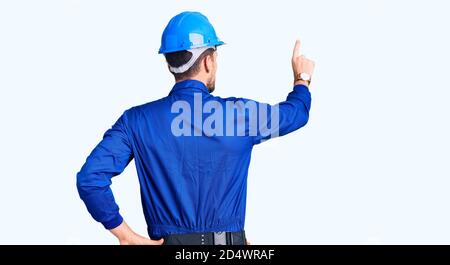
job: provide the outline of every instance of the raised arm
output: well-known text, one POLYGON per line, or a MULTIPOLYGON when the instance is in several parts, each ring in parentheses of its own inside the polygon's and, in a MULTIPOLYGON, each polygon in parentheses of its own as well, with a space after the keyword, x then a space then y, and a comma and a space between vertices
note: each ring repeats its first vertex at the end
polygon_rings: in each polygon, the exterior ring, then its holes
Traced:
POLYGON ((275 136, 282 136, 303 127, 309 121, 309 112, 311 105, 311 95, 309 91, 309 85, 315 66, 314 62, 308 59, 303 55, 300 54, 300 42, 298 39, 295 44, 292 56, 292 66, 294 77, 294 86, 292 91, 288 95, 286 100, 275 105, 267 107, 267 127, 271 128, 267 130, 272 134, 262 134, 261 129, 253 141, 257 144, 263 141, 271 138, 275 136))

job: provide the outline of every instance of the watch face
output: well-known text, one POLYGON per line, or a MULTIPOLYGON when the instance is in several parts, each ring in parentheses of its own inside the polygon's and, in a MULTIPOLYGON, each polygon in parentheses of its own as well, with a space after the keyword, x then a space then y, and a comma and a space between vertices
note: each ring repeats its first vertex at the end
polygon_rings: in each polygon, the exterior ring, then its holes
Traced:
POLYGON ((310 81, 310 75, 307 73, 301 73, 300 76, 301 79, 305 81, 310 81))

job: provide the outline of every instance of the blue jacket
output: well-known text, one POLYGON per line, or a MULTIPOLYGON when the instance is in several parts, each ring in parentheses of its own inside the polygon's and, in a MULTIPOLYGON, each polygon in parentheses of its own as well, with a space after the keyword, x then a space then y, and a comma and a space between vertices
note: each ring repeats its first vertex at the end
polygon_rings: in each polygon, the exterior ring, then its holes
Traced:
MULTIPOLYGON (((245 126, 245 135, 207 135, 201 132, 202 124, 188 119, 184 125, 193 133, 175 137, 173 130, 173 123, 180 114, 180 109, 173 108, 175 102, 185 101, 195 113, 194 94, 201 98, 203 104, 214 100, 225 108, 226 102, 255 102, 247 99, 216 97, 210 94, 206 86, 201 82, 194 80, 187 80, 175 84, 169 95, 161 99, 127 110, 104 135, 103 139, 94 149, 77 175, 77 187, 81 198, 94 219, 102 223, 106 229, 112 229, 120 225, 123 220, 110 188, 112 177, 120 174, 134 157, 139 181, 144 213, 150 238, 157 239, 172 233, 183 233, 215 231, 239 231, 244 229, 246 201, 247 176, 253 146, 271 137, 264 134, 249 134, 249 126, 245 126)), ((278 104, 279 121, 278 126, 272 126, 282 136, 305 125, 308 120, 311 101, 311 97, 307 87, 302 85, 296 85, 285 101, 278 104)), ((249 119, 248 111, 237 108, 236 112, 242 111, 245 118, 234 121, 236 126, 249 119)), ((273 112, 274 106, 269 106, 267 118, 273 112)), ((201 112, 201 117, 205 120, 210 114, 201 112)))

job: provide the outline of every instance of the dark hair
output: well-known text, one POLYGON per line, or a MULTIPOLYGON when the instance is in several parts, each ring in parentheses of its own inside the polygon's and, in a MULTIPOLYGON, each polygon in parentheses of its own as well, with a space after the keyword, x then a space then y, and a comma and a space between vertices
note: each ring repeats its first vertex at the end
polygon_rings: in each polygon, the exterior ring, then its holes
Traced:
MULTIPOLYGON (((200 68, 200 64, 203 58, 214 53, 215 48, 209 48, 203 52, 198 58, 192 66, 186 71, 182 73, 172 73, 176 80, 180 80, 187 79, 193 76, 199 72, 200 68)), ((178 67, 183 65, 187 63, 192 57, 192 53, 186 50, 175 52, 165 54, 165 57, 168 64, 173 67, 178 67)))

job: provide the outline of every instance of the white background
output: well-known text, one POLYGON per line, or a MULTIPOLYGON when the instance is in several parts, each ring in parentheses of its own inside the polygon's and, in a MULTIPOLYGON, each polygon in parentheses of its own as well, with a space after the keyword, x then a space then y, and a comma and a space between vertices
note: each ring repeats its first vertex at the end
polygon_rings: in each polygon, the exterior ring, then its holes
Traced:
MULTIPOLYGON (((198 10, 207 15, 227 45, 220 47, 216 96, 240 96, 271 103, 282 101, 290 90, 292 82, 290 58, 295 38, 301 37, 305 54, 317 63, 312 87, 313 101, 309 124, 300 131, 255 147, 249 174, 246 232, 252 244, 395 243, 450 243, 449 100, 450 96, 448 79, 450 38, 448 32, 450 4, 446 1, 139 1, 16 1, 0 1, 0 179, 0 243, 66 244, 116 244, 116 239, 91 218, 76 191, 75 177, 91 150, 126 108, 166 96, 174 83, 162 56, 157 54, 162 30, 173 15, 185 10, 198 10)), ((146 233, 134 163, 131 163, 124 173, 114 179, 113 190, 124 217, 138 233, 146 233)))

